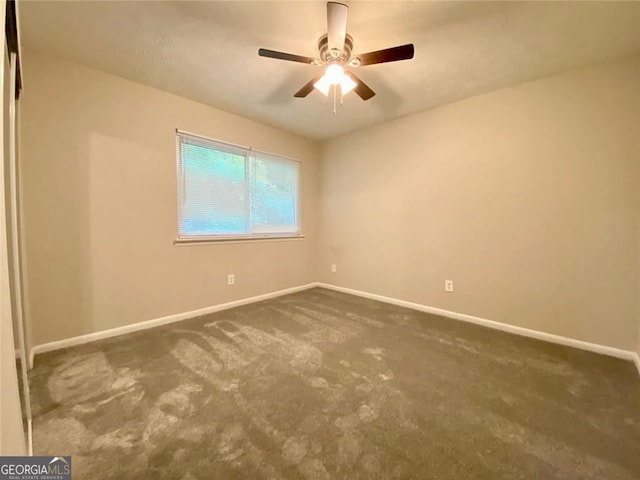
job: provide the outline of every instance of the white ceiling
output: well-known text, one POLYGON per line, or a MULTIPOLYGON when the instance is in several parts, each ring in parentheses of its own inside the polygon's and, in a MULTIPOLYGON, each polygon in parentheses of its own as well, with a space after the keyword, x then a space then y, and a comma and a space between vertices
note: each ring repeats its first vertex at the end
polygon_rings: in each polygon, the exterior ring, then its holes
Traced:
POLYGON ((416 51, 414 60, 362 67, 355 73, 378 94, 366 103, 352 93, 346 96, 335 117, 332 113, 332 101, 314 90, 306 99, 295 99, 292 94, 313 77, 319 67, 258 57, 257 50, 261 47, 315 57, 317 40, 326 30, 326 7, 324 2, 44 2, 24 1, 20 3, 21 36, 24 45, 64 56, 80 63, 316 139, 322 139, 460 99, 589 64, 640 51, 640 2, 519 2, 509 3, 467 2, 350 2, 348 31, 354 38, 354 54, 414 42, 416 51))

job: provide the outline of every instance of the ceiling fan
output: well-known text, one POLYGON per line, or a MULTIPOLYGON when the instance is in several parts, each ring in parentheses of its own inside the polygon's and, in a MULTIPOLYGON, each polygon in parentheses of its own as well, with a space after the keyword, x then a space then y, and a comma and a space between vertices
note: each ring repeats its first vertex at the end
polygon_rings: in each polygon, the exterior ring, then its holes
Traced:
POLYGON ((375 96, 375 92, 352 72, 345 69, 383 63, 412 59, 414 55, 414 44, 408 44, 352 56, 353 40, 347 32, 348 5, 336 2, 327 2, 327 34, 320 37, 318 42, 319 58, 313 58, 261 48, 258 51, 259 56, 308 64, 318 66, 326 66, 325 72, 315 77, 293 95, 298 98, 304 98, 315 89, 327 96, 334 86, 334 103, 337 89, 344 95, 352 90, 365 101, 375 96))

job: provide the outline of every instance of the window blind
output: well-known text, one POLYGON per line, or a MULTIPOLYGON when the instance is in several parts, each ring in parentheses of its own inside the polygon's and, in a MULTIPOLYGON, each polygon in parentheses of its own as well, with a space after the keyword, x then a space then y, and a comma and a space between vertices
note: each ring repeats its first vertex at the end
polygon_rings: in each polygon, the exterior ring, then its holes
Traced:
POLYGON ((185 133, 177 132, 178 191, 179 199, 178 239, 222 239, 294 236, 300 235, 299 213, 299 162, 272 154, 253 150, 185 133))

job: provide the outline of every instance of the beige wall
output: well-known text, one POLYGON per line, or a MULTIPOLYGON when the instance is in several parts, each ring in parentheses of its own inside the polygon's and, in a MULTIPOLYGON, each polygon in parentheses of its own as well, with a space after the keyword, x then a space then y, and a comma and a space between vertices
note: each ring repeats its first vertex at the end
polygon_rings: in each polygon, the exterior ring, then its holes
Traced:
POLYGON ((249 297, 314 281, 313 254, 316 242, 318 145, 312 141, 142 85, 27 49, 24 55, 25 87, 22 100, 22 177, 27 309, 32 345, 57 340, 249 297), (237 244, 221 244, 174 247, 177 228, 175 128, 300 159, 302 163, 303 217, 304 240, 272 241, 237 244), (225 285, 228 273, 236 274, 236 286, 225 285))
POLYGON ((640 56, 501 90, 336 138, 323 145, 321 196, 322 252, 318 278, 322 281, 604 345, 631 350, 637 348, 639 304, 639 242, 640 166, 638 145, 640 118, 640 56), (444 279, 454 280, 455 293, 444 293, 444 279), (337 263, 337 274, 330 273, 330 263, 337 263))
POLYGON ((167 93, 27 49, 24 69, 26 81, 22 104, 22 173, 27 310, 33 345, 226 302, 318 280, 615 347, 640 350, 640 162, 638 156, 640 137, 640 58, 624 60, 487 94, 331 140, 324 144, 321 166, 316 143, 167 93), (303 160, 304 219, 305 240, 173 247, 176 232, 175 127, 303 160), (455 281, 455 293, 444 294, 444 279, 455 281), (226 287, 226 274, 236 273, 236 287, 226 287), (321 209, 315 203, 322 183, 321 209), (330 263, 338 264, 338 273, 330 274, 330 263))

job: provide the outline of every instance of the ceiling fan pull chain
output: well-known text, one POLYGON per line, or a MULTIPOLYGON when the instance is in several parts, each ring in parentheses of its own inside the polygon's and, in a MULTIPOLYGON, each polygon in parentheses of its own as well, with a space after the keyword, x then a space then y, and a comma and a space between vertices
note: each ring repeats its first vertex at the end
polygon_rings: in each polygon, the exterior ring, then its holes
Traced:
POLYGON ((336 104, 337 90, 338 86, 336 84, 333 89, 333 94, 334 92, 333 99, 333 114, 336 115, 336 104))

